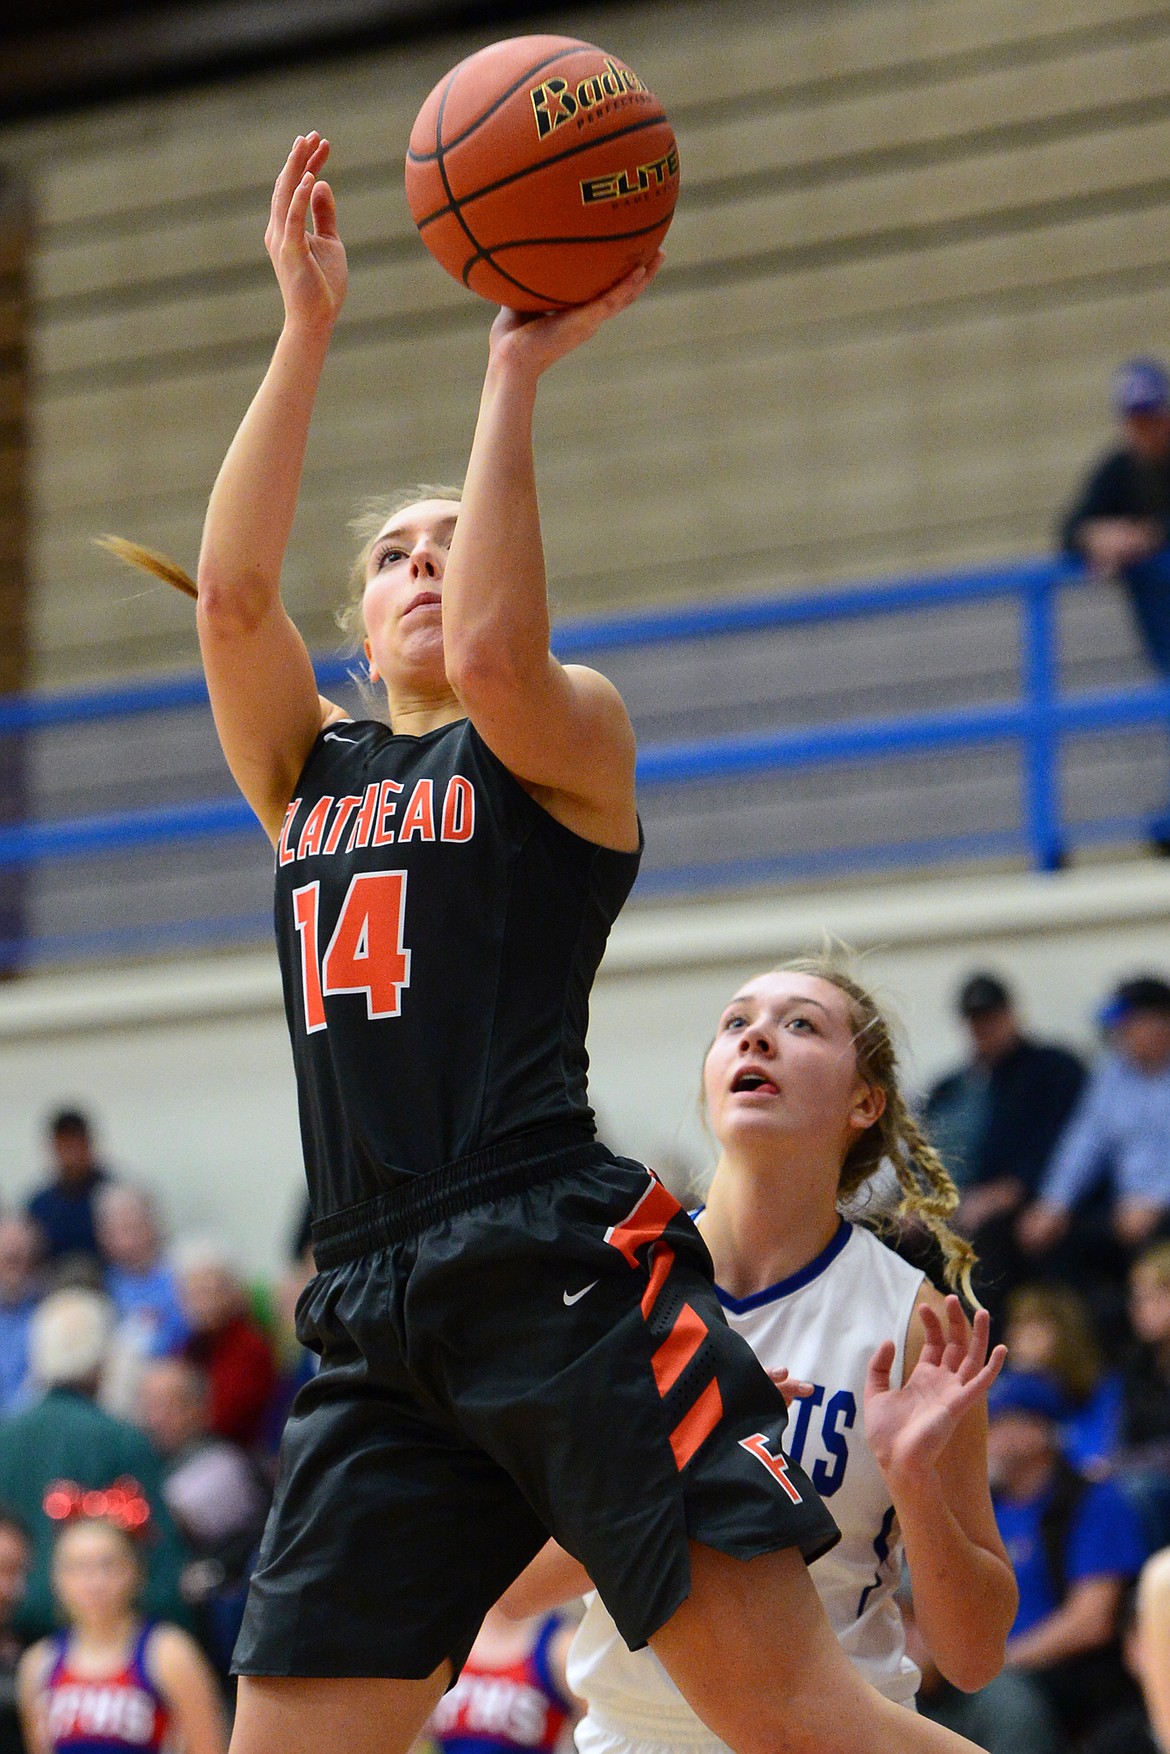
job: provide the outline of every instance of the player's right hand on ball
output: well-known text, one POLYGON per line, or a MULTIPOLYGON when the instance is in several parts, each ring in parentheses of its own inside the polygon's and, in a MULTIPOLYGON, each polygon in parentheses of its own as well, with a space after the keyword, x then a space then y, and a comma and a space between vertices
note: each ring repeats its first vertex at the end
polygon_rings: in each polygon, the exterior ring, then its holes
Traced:
POLYGON ((341 308, 347 287, 347 264, 344 246, 337 231, 335 199, 329 184, 319 179, 330 150, 328 142, 315 131, 297 138, 274 187, 265 245, 274 267, 284 303, 286 321, 330 330, 341 308))
POLYGON ((490 351, 494 361, 512 363, 536 376, 589 339, 606 322, 626 308, 646 291, 666 259, 660 250, 648 263, 634 269, 604 293, 584 304, 546 313, 518 312, 505 306, 500 310, 490 330, 490 351))

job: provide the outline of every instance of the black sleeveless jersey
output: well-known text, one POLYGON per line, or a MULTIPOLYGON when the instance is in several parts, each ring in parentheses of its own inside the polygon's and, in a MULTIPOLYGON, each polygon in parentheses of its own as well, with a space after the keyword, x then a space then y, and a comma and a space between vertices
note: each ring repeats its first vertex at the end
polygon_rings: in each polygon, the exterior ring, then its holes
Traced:
POLYGON ((640 855, 599 848, 560 824, 535 802, 464 718, 420 737, 401 735, 376 722, 343 722, 321 732, 310 753, 281 830, 276 857, 275 923, 299 1094, 301 1128, 313 1213, 319 1219, 470 1153, 550 1123, 579 1121, 585 1138, 593 1131, 586 1090, 588 995, 611 926, 635 879, 640 855))

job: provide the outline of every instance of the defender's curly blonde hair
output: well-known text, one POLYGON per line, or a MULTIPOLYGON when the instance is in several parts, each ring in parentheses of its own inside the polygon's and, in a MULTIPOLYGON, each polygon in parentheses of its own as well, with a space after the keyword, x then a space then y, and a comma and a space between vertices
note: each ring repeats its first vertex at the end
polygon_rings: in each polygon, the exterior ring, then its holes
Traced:
MULTIPOLYGON (((845 1157, 838 1186, 839 1201, 850 1201, 876 1175, 883 1162, 891 1164, 901 1194, 891 1218, 912 1218, 922 1223, 939 1245, 947 1284, 960 1292, 972 1307, 979 1307, 970 1279, 978 1258, 970 1243, 953 1230, 947 1221, 958 1205, 959 1193, 947 1169, 911 1113, 899 1083, 897 1052, 891 1028, 872 995, 850 972, 839 955, 828 950, 820 955, 795 959, 782 964, 779 972, 799 973, 821 979, 836 987, 847 999, 859 1075, 868 1085, 881 1090, 886 1100, 882 1115, 852 1143, 845 1157)), ((876 1228, 889 1227, 880 1212, 866 1215, 876 1228)))

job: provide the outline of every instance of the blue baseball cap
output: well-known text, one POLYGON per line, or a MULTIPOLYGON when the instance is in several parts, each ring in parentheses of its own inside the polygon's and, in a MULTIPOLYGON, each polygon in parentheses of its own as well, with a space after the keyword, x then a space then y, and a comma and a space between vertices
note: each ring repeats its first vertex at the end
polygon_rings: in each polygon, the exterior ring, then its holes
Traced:
POLYGON ((1112 399, 1115 412, 1122 416, 1143 413, 1163 412, 1170 408, 1170 376, 1162 362, 1152 357, 1137 357, 1121 365, 1114 374, 1112 382, 1112 399))
POLYGON ((1098 1011, 1097 1020, 1102 1028, 1111 1028, 1133 1013, 1149 1012, 1170 1016, 1170 983, 1159 977, 1151 975, 1140 975, 1122 982, 1111 997, 1098 1011))
POLYGON ((1029 1414, 1058 1424, 1067 1417, 1071 1409, 1064 1395, 1051 1378, 1039 1371, 1005 1370, 992 1385, 988 1395, 988 1419, 1013 1413, 1029 1414))

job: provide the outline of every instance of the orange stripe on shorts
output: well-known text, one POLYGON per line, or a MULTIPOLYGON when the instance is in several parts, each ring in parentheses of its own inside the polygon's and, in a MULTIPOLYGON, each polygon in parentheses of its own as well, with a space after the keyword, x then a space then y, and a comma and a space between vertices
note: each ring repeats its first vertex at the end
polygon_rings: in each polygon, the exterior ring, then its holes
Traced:
POLYGON ((701 1393, 691 1408, 672 1432, 670 1440, 677 1467, 681 1472, 723 1416, 723 1405, 717 1380, 713 1379, 701 1393))
POLYGON ((681 1211, 680 1205, 657 1178, 652 1178, 649 1187, 624 1220, 606 1230, 605 1240, 620 1251, 633 1269, 638 1266, 636 1251, 640 1245, 658 1240, 668 1223, 681 1211))
POLYGON ((650 1277, 641 1301, 641 1308, 644 1319, 648 1320, 674 1263, 674 1251, 669 1245, 659 1244, 654 1249, 650 1277))
POLYGON ((664 1398, 698 1351, 707 1335, 708 1329, 696 1311, 688 1304, 684 1304, 667 1338, 654 1352, 651 1362, 660 1395, 664 1398))

